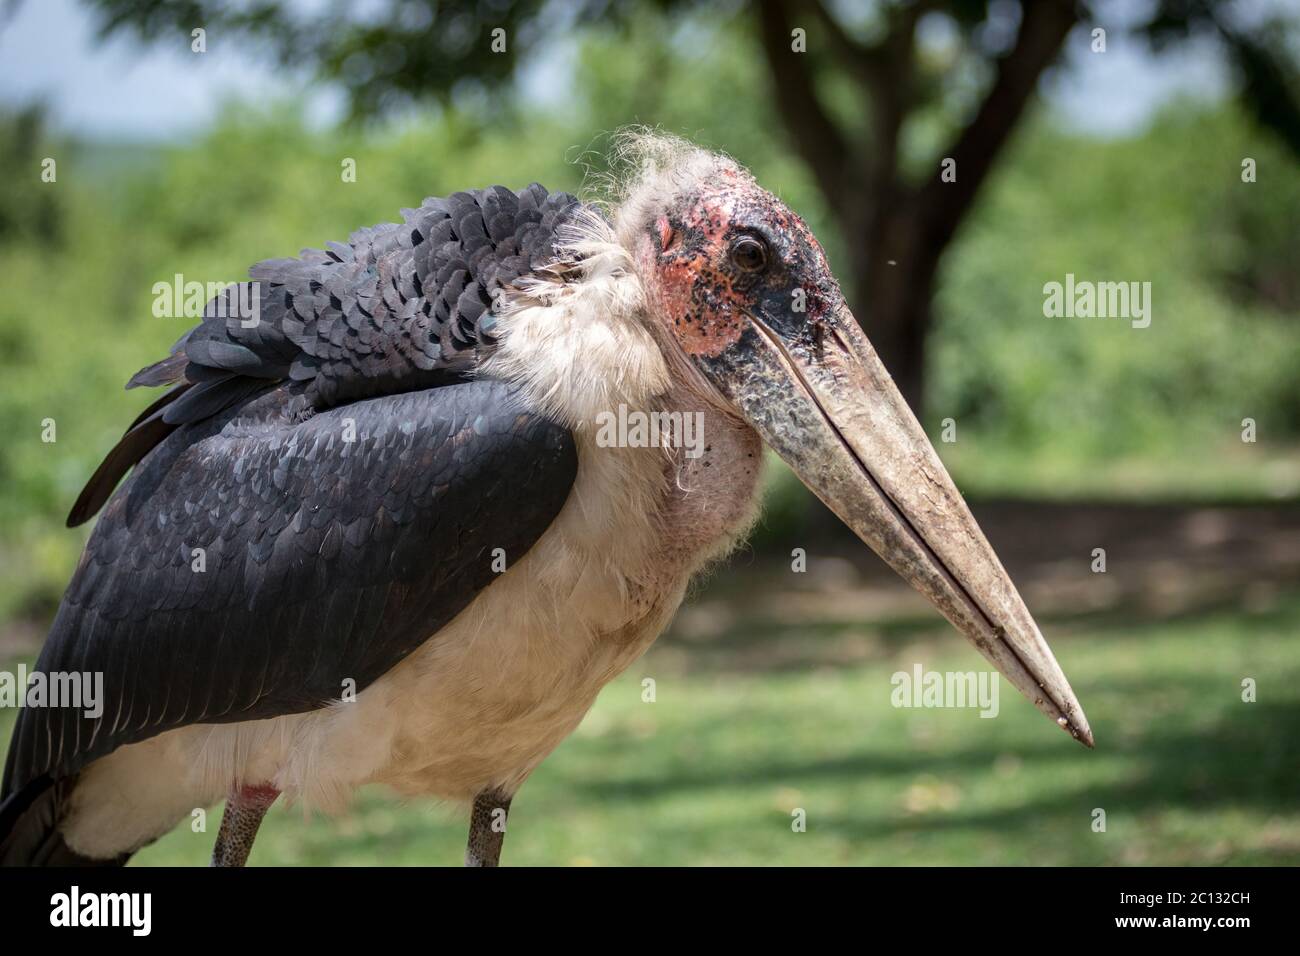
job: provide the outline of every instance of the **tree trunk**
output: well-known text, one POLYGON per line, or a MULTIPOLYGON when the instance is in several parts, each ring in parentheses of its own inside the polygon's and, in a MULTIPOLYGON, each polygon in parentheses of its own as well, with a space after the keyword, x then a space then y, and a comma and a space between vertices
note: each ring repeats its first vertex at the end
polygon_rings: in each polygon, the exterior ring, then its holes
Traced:
POLYGON ((917 188, 906 185, 898 175, 898 138, 905 116, 918 107, 908 99, 916 24, 926 4, 893 6, 885 38, 866 46, 846 34, 820 0, 761 0, 756 4, 760 39, 771 73, 776 107, 791 136, 793 148, 808 165, 850 248, 851 276, 842 276, 856 317, 912 409, 919 413, 923 392, 926 341, 931 326, 932 298, 938 265, 1029 102, 1041 74, 1056 57, 1084 7, 1075 0, 1024 0, 1015 47, 993 62, 995 77, 973 119, 936 159, 951 159, 955 177, 945 178, 938 163, 927 182, 917 188), (853 78, 874 108, 873 140, 860 144, 828 113, 819 99, 807 55, 791 50, 790 38, 796 9, 801 16, 811 11, 810 20, 825 30, 827 57, 853 78))
POLYGON ((922 407, 927 335, 931 324, 932 270, 928 275, 912 270, 886 266, 880 270, 868 265, 855 269, 857 276, 877 272, 877 278, 868 280, 867 291, 853 296, 854 314, 909 406, 919 418, 922 407))
POLYGON ((923 395, 926 339, 931 325, 931 301, 938 256, 941 251, 926 246, 911 193, 902 190, 873 199, 876 213, 862 226, 841 222, 847 236, 859 236, 851 262, 854 284, 850 293, 855 315, 910 407, 919 417, 923 395))

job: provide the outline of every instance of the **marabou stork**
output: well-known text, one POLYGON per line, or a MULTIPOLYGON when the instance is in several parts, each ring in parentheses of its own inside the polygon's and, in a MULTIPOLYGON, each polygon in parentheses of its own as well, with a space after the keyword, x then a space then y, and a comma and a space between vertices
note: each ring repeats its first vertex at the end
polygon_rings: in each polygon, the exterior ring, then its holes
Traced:
POLYGON ((645 651, 671 619, 693 574, 734 547, 754 520, 764 441, 870 547, 932 602, 1043 713, 1090 747, 1089 725, 1060 667, 919 425, 849 311, 819 245, 801 220, 733 161, 667 137, 638 136, 624 187, 606 212, 535 184, 517 193, 500 186, 427 200, 401 223, 361 229, 347 243, 253 266, 251 283, 218 296, 168 357, 136 374, 128 384, 171 387, 140 415, 91 479, 68 519, 75 526, 107 504, 87 544, 35 668, 45 674, 103 672, 102 715, 65 707, 22 708, 7 756, 0 809, 0 860, 9 864, 120 863, 200 808, 227 800, 212 863, 242 866, 266 808, 280 795, 328 811, 366 782, 472 804, 467 864, 496 865, 509 801, 536 766, 578 725, 603 686, 645 651), (599 441, 593 422, 618 407, 703 416, 704 453, 693 457, 678 446, 624 447, 599 441), (231 306, 240 293, 258 306, 252 317, 231 306))

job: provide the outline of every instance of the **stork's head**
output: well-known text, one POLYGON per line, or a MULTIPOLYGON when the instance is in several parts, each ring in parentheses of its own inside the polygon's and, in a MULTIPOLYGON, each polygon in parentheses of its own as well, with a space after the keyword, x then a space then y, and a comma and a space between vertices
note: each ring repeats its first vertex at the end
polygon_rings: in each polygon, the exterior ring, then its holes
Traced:
POLYGON ((848 308, 820 246, 803 221, 731 160, 671 141, 659 144, 621 205, 616 224, 621 244, 631 252, 646 295, 648 318, 669 350, 695 370, 711 397, 749 423, 815 494, 906 580, 928 597, 992 664, 1057 724, 1091 747, 1092 736, 1082 709, 1041 633, 919 425, 848 308))

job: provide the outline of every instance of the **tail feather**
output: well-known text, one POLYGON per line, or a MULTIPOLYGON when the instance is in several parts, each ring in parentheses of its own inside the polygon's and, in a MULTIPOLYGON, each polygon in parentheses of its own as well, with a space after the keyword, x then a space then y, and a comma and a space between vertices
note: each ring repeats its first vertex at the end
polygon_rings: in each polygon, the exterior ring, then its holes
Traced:
POLYGON ((126 388, 130 389, 143 386, 150 387, 173 384, 183 377, 189 359, 184 351, 177 351, 165 358, 136 372, 128 382, 126 388))
POLYGON ((76 527, 89 519, 102 507, 127 471, 174 430, 175 424, 162 422, 163 411, 185 395, 194 384, 184 380, 188 359, 183 351, 175 350, 168 357, 137 372, 129 381, 127 387, 174 385, 142 411, 128 428, 122 438, 101 463, 83 489, 70 512, 66 522, 67 527, 76 527))
POLYGON ((181 425, 207 418, 268 387, 270 383, 263 379, 253 379, 222 372, 220 377, 198 382, 184 381, 174 386, 143 411, 101 463, 83 489, 67 518, 67 527, 75 527, 90 519, 107 501, 120 481, 130 469, 181 425))
POLYGON ((126 433, 98 467, 77 499, 67 519, 67 527, 75 527, 83 523, 95 514, 109 498, 119 481, 133 465, 139 461, 177 427, 163 421, 160 414, 155 413, 156 417, 152 416, 126 433))
POLYGON ((126 430, 128 432, 148 419, 154 416, 180 397, 191 388, 193 383, 186 381, 181 381, 169 389, 142 411, 126 430))

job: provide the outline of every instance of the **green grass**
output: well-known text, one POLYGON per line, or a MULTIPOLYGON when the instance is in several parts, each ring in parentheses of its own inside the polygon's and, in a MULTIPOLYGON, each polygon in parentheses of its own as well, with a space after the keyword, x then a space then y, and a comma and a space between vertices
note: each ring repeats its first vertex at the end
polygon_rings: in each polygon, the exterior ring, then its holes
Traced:
MULTIPOLYGON (((860 625, 825 623, 808 629, 810 645, 861 633, 873 651, 853 664, 759 667, 742 674, 692 666, 693 654, 678 641, 657 648, 605 691, 582 727, 544 764, 516 799, 503 860, 509 864, 1075 864, 1300 864, 1300 820, 1294 799, 1300 784, 1300 656, 1295 653, 1300 594, 1249 613, 1233 609, 1183 619, 1132 623, 1114 615, 1044 623, 1092 721, 1099 747, 1092 753, 1073 743, 1003 683, 1000 717, 982 720, 971 710, 903 710, 890 706, 890 674, 919 660, 928 669, 980 669, 976 655, 932 619, 860 625), (1258 703, 1240 701, 1241 678, 1258 680, 1258 703), (641 680, 657 681, 657 702, 641 702, 641 680), (807 812, 807 832, 792 832, 791 810, 807 812), (1107 832, 1092 832, 1094 807, 1106 811, 1107 832)), ((305 819, 300 810, 277 807, 269 814, 253 855, 253 865, 457 864, 462 854, 465 823, 460 809, 400 800, 371 789, 343 817, 305 819)), ((138 865, 204 864, 218 819, 214 811, 205 834, 183 827, 137 855, 138 865)), ((723 640, 745 642, 750 624, 742 620, 723 640)))

